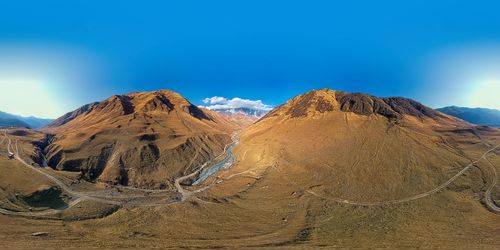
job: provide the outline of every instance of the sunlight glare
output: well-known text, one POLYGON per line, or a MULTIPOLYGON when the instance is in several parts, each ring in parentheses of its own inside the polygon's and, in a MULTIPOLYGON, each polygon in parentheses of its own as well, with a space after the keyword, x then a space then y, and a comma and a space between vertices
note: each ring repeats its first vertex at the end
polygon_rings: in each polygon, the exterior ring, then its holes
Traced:
POLYGON ((469 97, 467 101, 469 106, 474 107, 480 107, 500 109, 500 79, 491 79, 479 82, 471 92, 469 97))
POLYGON ((44 118, 56 118, 64 112, 57 104, 57 99, 52 98, 46 85, 40 80, 25 78, 0 78, 0 87, 2 90, 0 93, 0 110, 5 112, 24 116, 28 116, 32 115, 44 118))

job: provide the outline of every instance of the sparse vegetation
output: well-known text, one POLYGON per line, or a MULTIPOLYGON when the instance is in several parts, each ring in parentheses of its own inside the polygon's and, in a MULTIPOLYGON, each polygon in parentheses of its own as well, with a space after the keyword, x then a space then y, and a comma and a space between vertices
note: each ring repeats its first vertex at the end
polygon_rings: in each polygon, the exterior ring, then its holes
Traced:
MULTIPOLYGON (((239 145, 235 149, 237 164, 210 177, 200 186, 184 188, 188 190, 203 190, 182 200, 175 191, 148 195, 137 203, 154 205, 146 207, 107 205, 96 201, 86 200, 56 214, 32 218, 0 215, 2 245, 8 249, 41 249, 164 248, 295 249, 320 248, 422 248, 495 249, 500 247, 498 239, 500 216, 487 208, 484 198, 492 182, 492 166, 500 172, 500 150, 493 150, 482 159, 483 154, 500 142, 500 130, 473 126, 405 99, 394 99, 383 109, 374 106, 379 100, 357 94, 339 102, 338 94, 331 90, 320 90, 296 97, 241 132, 239 145), (440 186, 469 165, 462 175, 434 193, 406 202, 387 204, 381 201, 399 200, 427 192, 440 186), (159 197, 178 202, 158 203, 159 197), (349 204, 344 201, 357 201, 362 205, 349 204), (367 109, 381 112, 366 113, 367 109)), ((6 148, 4 143, 0 148, 0 206, 11 211, 29 212, 37 203, 42 210, 53 207, 55 201, 74 202, 47 179, 22 165, 16 159, 6 159, 6 148), (52 198, 40 201, 39 195, 52 198)), ((162 139, 161 129, 146 124, 146 130, 129 137, 146 149, 138 151, 137 174, 152 175, 169 170, 168 166, 144 164, 163 155, 164 144, 152 144, 162 139)), ((99 192, 109 190, 117 196, 143 195, 142 191, 87 181, 80 173, 43 169, 78 192, 99 192)), ((77 154, 84 158, 88 141, 85 135, 95 135, 91 141, 99 145, 122 134, 106 135, 108 128, 98 133, 88 133, 82 128, 75 134, 64 137, 66 132, 61 132, 58 149, 66 151, 66 155, 77 154), (77 147, 72 146, 78 136, 83 143, 77 147)), ((32 142, 45 139, 44 133, 24 129, 25 135, 9 130, 8 136, 19 141, 20 157, 27 160, 38 154, 32 142)), ((200 148, 214 138, 203 136, 204 140, 190 139, 189 148, 200 148)), ((491 198, 497 205, 500 198, 500 187, 491 188, 491 198)), ((188 167, 178 170, 187 176, 194 171, 188 167)), ((172 112, 176 102, 172 101, 163 112, 172 112)), ((169 137, 173 142, 178 137, 169 137)))

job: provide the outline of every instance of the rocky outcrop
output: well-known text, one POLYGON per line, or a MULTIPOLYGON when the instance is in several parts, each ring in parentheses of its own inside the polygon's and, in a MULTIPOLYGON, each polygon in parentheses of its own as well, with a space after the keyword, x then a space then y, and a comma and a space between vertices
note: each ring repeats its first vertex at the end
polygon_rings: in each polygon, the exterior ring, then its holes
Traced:
POLYGON ((429 118, 444 117, 443 114, 416 101, 411 99, 399 97, 392 97, 390 98, 383 98, 383 101, 387 103, 394 111, 400 114, 415 116, 421 118, 427 117, 429 118))
POLYGON ((434 119, 439 117, 443 118, 447 117, 441 113, 418 102, 411 99, 399 97, 382 98, 360 93, 350 93, 325 89, 314 90, 298 96, 292 99, 288 102, 276 108, 261 119, 264 119, 283 114, 291 118, 307 117, 308 115, 335 111, 350 112, 360 115, 366 116, 373 115, 378 115, 383 116, 389 119, 399 119, 406 115, 421 118, 429 118, 434 119))
POLYGON ((37 190, 31 193, 24 195, 20 197, 22 201, 31 207, 46 207, 55 209, 60 208, 67 206, 65 202, 62 197, 62 192, 59 187, 51 186, 42 186, 37 190))
POLYGON ((150 92, 136 92, 123 95, 115 95, 101 102, 86 105, 66 115, 43 129, 45 133, 55 134, 50 144, 44 146, 49 166, 58 170, 81 172, 81 178, 91 181, 146 187, 165 187, 173 183, 173 179, 198 164, 208 160, 221 152, 226 144, 230 143, 230 134, 239 126, 220 115, 208 110, 198 108, 179 94, 165 90, 150 92))

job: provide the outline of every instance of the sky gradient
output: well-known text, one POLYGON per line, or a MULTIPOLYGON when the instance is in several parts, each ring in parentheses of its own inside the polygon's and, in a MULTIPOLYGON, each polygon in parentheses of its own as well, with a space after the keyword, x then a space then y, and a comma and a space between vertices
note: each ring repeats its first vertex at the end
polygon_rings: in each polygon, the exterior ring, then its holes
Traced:
POLYGON ((89 102, 101 100, 114 94, 161 89, 170 89, 180 93, 196 104, 203 105, 203 100, 214 96, 258 100, 267 105, 276 106, 296 95, 312 89, 327 88, 352 92, 362 92, 380 96, 403 96, 413 98, 433 107, 452 105, 479 107, 500 108, 500 16, 498 12, 500 4, 495 1, 212 1, 20 1, 2 2, 0 12, 0 110, 23 115, 34 115, 53 118, 89 102))

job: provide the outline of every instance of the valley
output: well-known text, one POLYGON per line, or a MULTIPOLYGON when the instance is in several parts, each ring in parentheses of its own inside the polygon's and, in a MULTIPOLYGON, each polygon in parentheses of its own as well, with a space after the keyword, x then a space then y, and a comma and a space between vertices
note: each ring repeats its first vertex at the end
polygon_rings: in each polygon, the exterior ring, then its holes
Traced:
POLYGON ((63 192, 71 198, 71 201, 62 208, 53 209, 49 209, 42 211, 28 212, 0 209, 0 213, 8 215, 12 215, 36 218, 51 218, 47 215, 61 214, 63 210, 72 208, 81 202, 89 201, 122 207, 136 207, 163 206, 177 203, 189 199, 192 195, 203 191, 211 186, 204 187, 197 190, 191 190, 185 189, 181 183, 196 176, 205 169, 205 167, 211 168, 215 167, 214 169, 201 175, 194 181, 194 185, 200 184, 207 178, 223 167, 229 167, 233 161, 232 149, 237 143, 237 138, 235 134, 233 137, 234 142, 227 146, 227 154, 225 149, 220 155, 198 167, 196 171, 187 175, 176 178, 174 184, 176 191, 170 190, 146 189, 123 186, 119 185, 113 186, 108 186, 104 189, 97 189, 94 191, 76 191, 53 175, 37 167, 33 167, 34 163, 29 164, 20 157, 17 139, 14 144, 11 139, 7 135, 7 130, 4 130, 4 136, 0 145, 6 140, 6 151, 23 166, 54 183, 63 192))
POLYGON ((354 94, 321 89, 297 96, 244 128, 217 114, 201 110, 211 119, 192 120, 189 112, 163 118, 175 109, 139 111, 142 103, 154 103, 158 96, 182 101, 160 101, 180 106, 188 104, 182 98, 169 92, 135 93, 127 96, 134 96, 134 112, 122 112, 123 105, 114 105, 115 96, 102 104, 89 105, 95 111, 84 110, 76 111, 46 128, 37 131, 24 128, 3 129, 0 147, 0 191, 1 197, 0 222, 8 226, 0 230, 0 236, 6 247, 14 249, 63 247, 70 249, 131 248, 281 248, 285 249, 365 247, 384 248, 412 248, 420 243, 425 248, 441 247, 494 249, 498 246, 500 188, 497 184, 500 161, 500 129, 473 125, 435 111, 412 100, 401 98, 384 99, 362 94, 354 94), (159 162, 169 162, 163 155, 173 155, 160 146, 156 158, 140 157, 142 145, 167 145, 178 136, 195 144, 178 143, 189 156, 174 158, 183 161, 179 168, 171 168, 159 162), (103 145, 113 145, 105 157, 93 162, 103 167, 102 171, 92 172, 93 167, 87 159, 101 155, 103 145), (135 159, 138 154, 142 168, 119 163, 127 159, 135 159), (157 117, 135 121, 142 125, 134 127, 134 117, 157 117), (48 154, 48 167, 43 167, 42 154, 48 154), (132 127, 115 127, 124 121, 129 121, 132 127), (76 169, 72 162, 76 159, 85 163, 76 169), (49 143, 43 143, 48 134, 54 137, 49 143), (185 117, 174 126, 175 121, 173 117, 185 117), (123 176, 129 176, 128 182, 123 182, 123 176), (162 168, 172 171, 165 175, 162 168), (176 134, 165 139, 165 134, 176 134), (101 173, 92 178, 91 173, 101 173), (41 236, 32 236, 39 231, 41 236))
POLYGON ((227 250, 400 249, 500 250, 500 28, 499 1, 231 1, 3 1, 0 10, 0 206, 0 250, 223 249, 227 250))

